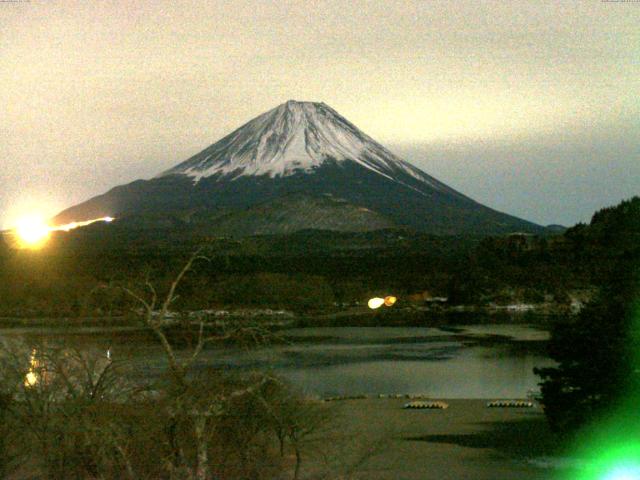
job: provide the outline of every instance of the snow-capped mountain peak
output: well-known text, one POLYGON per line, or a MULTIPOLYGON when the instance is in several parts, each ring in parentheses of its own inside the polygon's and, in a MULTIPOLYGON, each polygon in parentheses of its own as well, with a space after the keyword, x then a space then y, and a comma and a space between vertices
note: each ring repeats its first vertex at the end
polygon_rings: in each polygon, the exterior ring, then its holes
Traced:
POLYGON ((288 101, 252 120, 186 161, 150 180, 139 180, 117 187, 60 213, 55 219, 58 224, 107 216, 123 219, 132 218, 137 229, 140 222, 161 226, 174 217, 185 228, 192 224, 195 231, 227 236, 284 233, 307 229, 354 231, 401 227, 437 234, 491 234, 518 231, 539 232, 541 227, 483 206, 397 157, 324 103, 288 101))
POLYGON ((351 161, 392 180, 401 172, 428 184, 431 188, 442 189, 444 185, 396 156, 364 133, 326 104, 291 100, 255 118, 201 152, 173 168, 162 173, 160 177, 170 175, 187 175, 197 182, 201 179, 214 176, 221 179, 234 179, 244 176, 255 176, 284 177, 300 172, 310 172, 327 161, 340 162, 351 161))

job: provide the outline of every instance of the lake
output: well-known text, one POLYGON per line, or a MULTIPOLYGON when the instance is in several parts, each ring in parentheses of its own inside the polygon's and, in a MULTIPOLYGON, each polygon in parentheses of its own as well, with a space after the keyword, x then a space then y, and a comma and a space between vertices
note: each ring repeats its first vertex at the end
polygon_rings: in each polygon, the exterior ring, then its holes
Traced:
POLYGON ((544 354, 544 346, 549 332, 524 325, 469 325, 451 329, 429 328, 362 328, 309 328, 285 331, 292 344, 271 347, 245 353, 226 351, 219 360, 207 352, 212 361, 242 367, 268 365, 307 393, 323 397, 336 395, 421 394, 439 398, 521 398, 537 388, 538 377, 532 372, 534 367, 554 365, 544 354))
MULTIPOLYGON (((341 395, 420 394, 438 398, 523 398, 537 389, 538 378, 532 368, 554 365, 546 356, 544 347, 549 335, 546 330, 536 326, 517 324, 495 325, 457 325, 453 327, 338 327, 290 329, 280 332, 287 342, 251 350, 217 347, 204 350, 197 367, 217 366, 235 370, 270 369, 287 379, 306 394, 322 397, 341 395)), ((163 369, 164 360, 158 345, 142 341, 132 348, 131 342, 114 341, 111 345, 113 358, 132 356, 136 371, 142 376, 153 377, 163 369)), ((107 332, 95 328, 89 331, 77 330, 74 344, 82 338, 83 345, 95 344, 104 347, 107 332)), ((13 333, 23 335, 26 331, 2 330, 0 335, 13 333)), ((45 337, 53 334, 40 331, 45 337)), ((117 338, 123 339, 121 330, 117 338)))
MULTIPOLYGON (((525 397, 529 391, 537 389, 538 378, 533 374, 533 367, 553 364, 545 356, 526 347, 544 342, 549 335, 545 332, 534 331, 522 326, 502 326, 498 329, 471 327, 453 333, 436 329, 346 329, 334 332, 336 340, 316 345, 310 350, 300 347, 287 349, 280 356, 293 360, 281 366, 283 375, 307 391, 323 395, 337 395, 393 393, 422 394, 440 398, 484 398, 497 397, 518 398, 525 397)), ((330 332, 317 332, 324 335, 330 332)))

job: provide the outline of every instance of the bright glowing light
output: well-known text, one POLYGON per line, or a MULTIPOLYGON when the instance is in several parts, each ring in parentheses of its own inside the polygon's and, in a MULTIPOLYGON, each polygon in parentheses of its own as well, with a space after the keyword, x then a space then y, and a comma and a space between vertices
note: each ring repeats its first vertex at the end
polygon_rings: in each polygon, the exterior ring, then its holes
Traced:
POLYGON ((38 381, 37 376, 35 373, 30 371, 26 374, 25 379, 25 386, 31 387, 35 385, 38 381))
POLYGON ((605 428, 585 448, 577 450, 577 457, 588 459, 588 463, 581 469, 579 474, 572 473, 564 478, 568 480, 640 480, 640 443, 633 443, 633 440, 626 442, 614 436, 619 427, 619 420, 625 420, 623 426, 624 433, 633 435, 637 430, 634 424, 635 419, 624 419, 620 416, 612 425, 615 429, 605 428))
POLYGON ((33 216, 20 219, 17 223, 15 231, 21 245, 22 246, 28 248, 36 248, 42 245, 48 238, 50 234, 50 228, 42 218, 33 216))
POLYGON ((383 298, 373 297, 375 298, 371 298, 368 302, 368 307, 371 309, 376 309, 383 305, 385 301, 384 300, 383 298))
POLYGON ((389 307, 393 306, 396 302, 397 301, 397 297, 393 296, 388 296, 384 298, 384 305, 388 307, 389 307))
POLYGON ((36 358, 36 350, 34 349, 31 354, 30 363, 30 367, 28 372, 25 376, 24 385, 27 387, 31 387, 35 386, 38 382, 38 376, 34 371, 38 366, 38 361, 36 358))
POLYGON ((76 222, 55 226, 50 226, 41 217, 32 216, 30 217, 25 217, 17 222, 13 232, 17 239, 19 248, 27 248, 34 249, 42 247, 49 237, 51 232, 58 231, 68 232, 71 230, 98 222, 112 223, 115 219, 109 216, 83 221, 76 222))
POLYGON ((87 226, 94 223, 98 222, 102 222, 111 223, 115 218, 107 216, 89 220, 77 222, 72 222, 67 224, 51 227, 50 231, 63 231, 67 232, 74 229, 81 227, 87 226))
POLYGON ((640 464, 635 466, 624 466, 616 468, 606 474, 606 476, 601 480, 640 480, 640 464))

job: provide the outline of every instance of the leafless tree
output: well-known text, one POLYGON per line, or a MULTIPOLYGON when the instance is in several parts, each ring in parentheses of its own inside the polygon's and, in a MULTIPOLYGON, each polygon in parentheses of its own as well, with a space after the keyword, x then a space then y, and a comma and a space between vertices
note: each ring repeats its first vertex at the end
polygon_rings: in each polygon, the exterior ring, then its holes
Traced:
MULTIPOLYGON (((265 478, 282 465, 275 451, 276 437, 281 443, 281 455, 287 449, 295 458, 293 478, 300 478, 303 457, 317 438, 328 418, 326 409, 297 395, 273 374, 257 373, 235 377, 222 375, 197 363, 209 343, 230 341, 260 346, 272 338, 268 330, 254 323, 221 321, 210 318, 176 317, 172 311, 180 284, 196 262, 205 258, 197 252, 188 261, 169 286, 162 301, 148 277, 141 289, 121 288, 133 301, 143 323, 159 341, 167 364, 165 380, 154 385, 156 395, 139 396, 140 389, 127 366, 100 351, 39 344, 4 345, 0 350, 0 416, 10 417, 22 443, 12 449, 31 460, 32 470, 24 473, 33 477, 106 480, 118 478, 137 480, 147 475, 157 479, 160 472, 151 473, 140 453, 151 432, 164 432, 167 447, 163 461, 167 475, 171 479, 211 480, 213 470, 226 478, 265 478), (194 340, 185 348, 174 342, 178 326, 194 340), (237 454, 238 464, 222 465, 231 449, 237 454), (146 418, 148 423, 140 427, 138 420, 146 418)), ((0 441, 0 474, 7 463, 0 441)))
POLYGON ((280 455, 284 456, 286 444, 290 445, 295 457, 293 477, 296 480, 300 477, 304 450, 314 447, 315 442, 324 440, 323 434, 327 433, 327 429, 334 414, 333 409, 327 405, 295 393, 289 386, 283 383, 271 385, 265 390, 260 398, 261 403, 267 414, 267 419, 279 442, 280 455))
MULTIPOLYGON (((86 478, 90 476, 98 476, 107 469, 113 470, 114 457, 121 471, 130 470, 130 461, 123 454, 111 455, 119 449, 115 433, 118 427, 113 419, 100 418, 99 413, 105 404, 129 399, 125 384, 126 376, 119 371, 120 366, 107 358, 103 352, 55 347, 40 344, 27 346, 19 342, 10 345, 6 341, 0 350, 0 372, 2 395, 10 400, 5 406, 15 429, 21 433, 17 439, 22 446, 13 450, 30 459, 29 465, 40 465, 36 468, 46 478, 86 478)), ((130 480, 134 478, 132 474, 127 476, 130 480)))
POLYGON ((170 308, 177 298, 176 291, 186 275, 198 260, 209 260, 198 251, 192 255, 172 282, 164 299, 160 301, 156 289, 148 278, 145 281, 146 294, 141 294, 129 288, 123 289, 142 309, 142 321, 153 333, 160 342, 168 363, 167 414, 168 412, 167 438, 169 446, 168 467, 171 476, 175 478, 195 478, 199 480, 206 480, 210 478, 210 461, 208 456, 210 435, 208 433, 215 419, 220 417, 236 398, 255 394, 266 384, 279 381, 274 377, 269 375, 261 375, 251 383, 229 391, 220 390, 213 392, 194 381, 193 366, 207 344, 229 340, 248 340, 257 343, 264 342, 269 333, 258 325, 230 324, 225 323, 209 324, 202 318, 197 323, 197 331, 196 342, 188 352, 178 352, 169 339, 166 328, 176 322, 171 317, 170 308), (180 439, 179 433, 181 426, 191 424, 196 445, 196 457, 195 466, 190 467, 185 455, 185 449, 180 439))

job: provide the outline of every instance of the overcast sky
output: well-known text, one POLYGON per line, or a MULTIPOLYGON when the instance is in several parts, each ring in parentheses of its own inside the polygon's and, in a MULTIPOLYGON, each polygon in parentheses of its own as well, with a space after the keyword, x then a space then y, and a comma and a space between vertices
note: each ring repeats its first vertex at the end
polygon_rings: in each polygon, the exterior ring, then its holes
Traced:
POLYGON ((640 3, 592 0, 382 1, 268 1, 92 0, 70 1, 40 0, 4 2, 0 1, 0 223, 6 227, 17 217, 31 211, 48 215, 124 182, 152 176, 198 152, 258 114, 289 99, 324 101, 367 133, 430 174, 488 206, 543 224, 560 223, 568 225, 589 219, 594 210, 640 193, 640 3))

